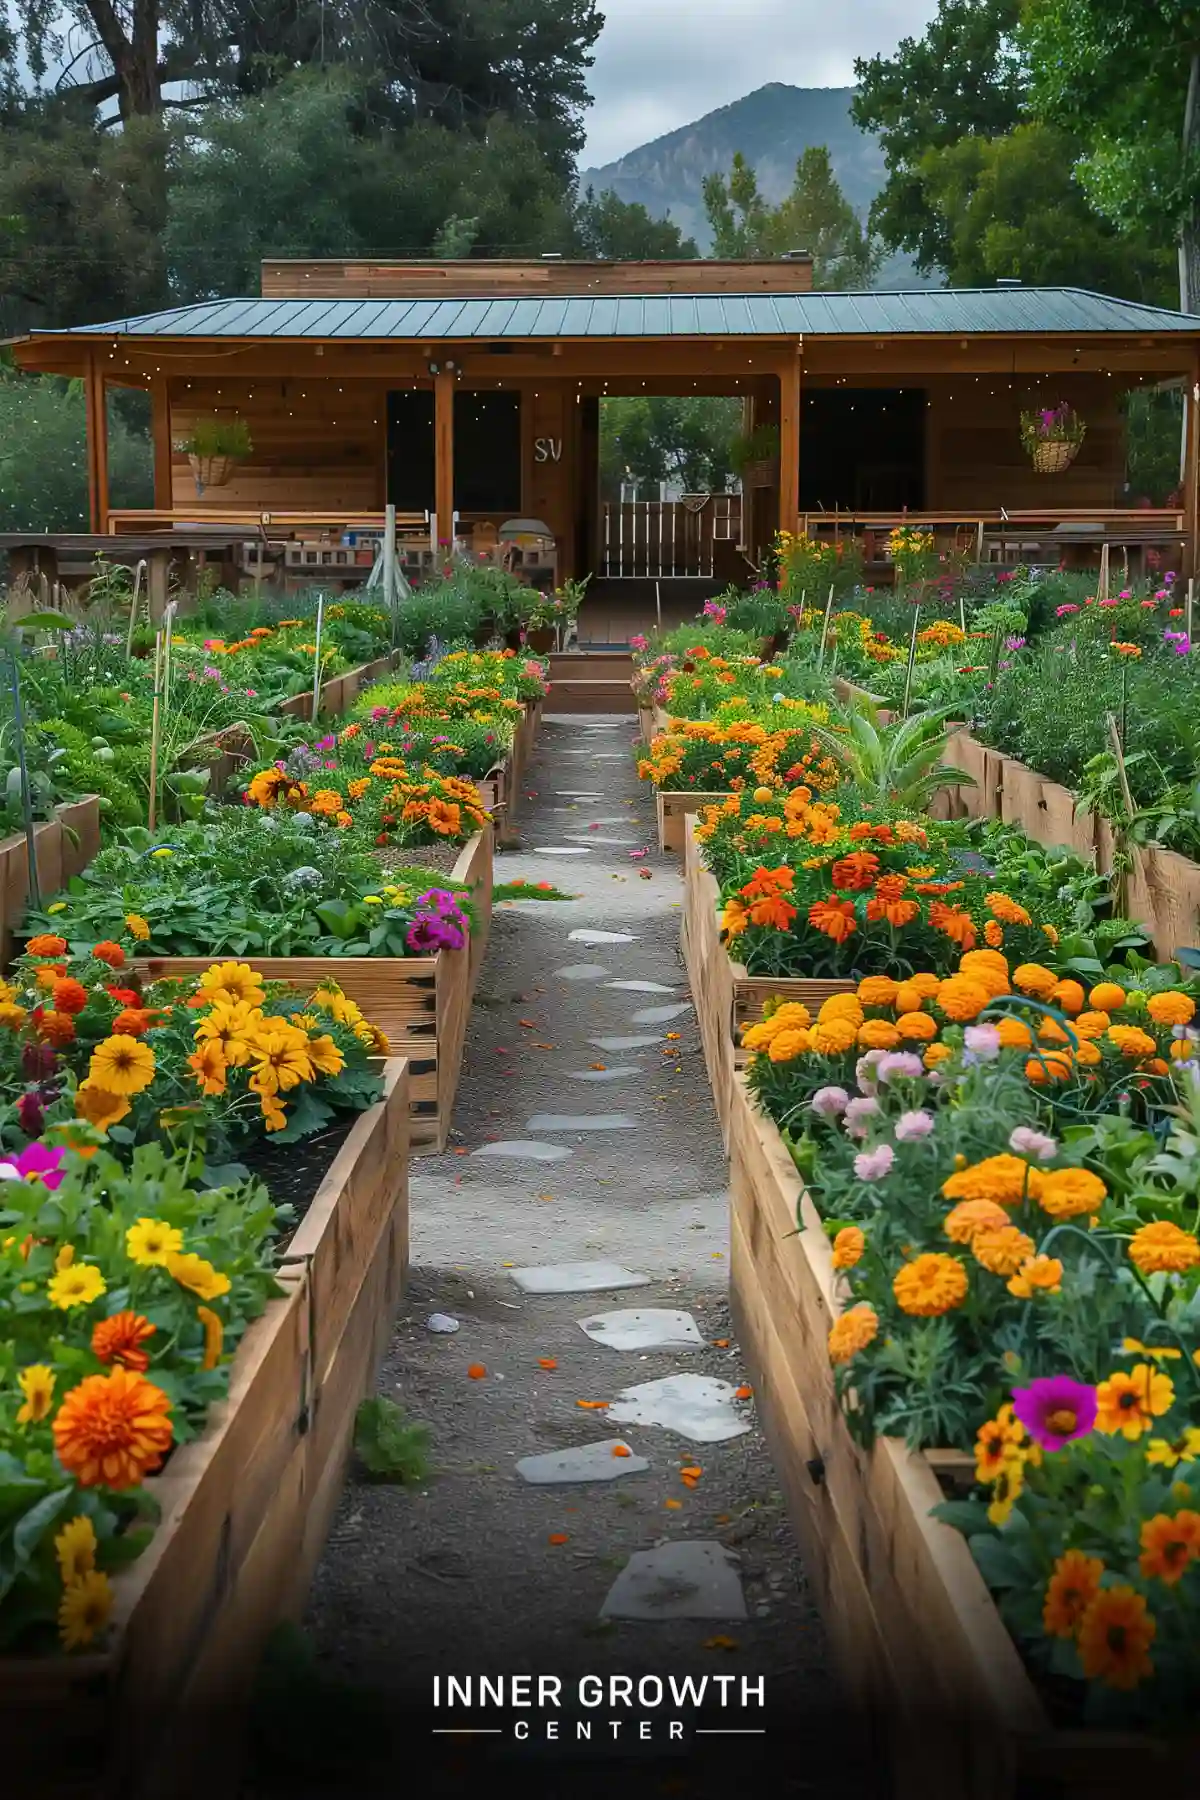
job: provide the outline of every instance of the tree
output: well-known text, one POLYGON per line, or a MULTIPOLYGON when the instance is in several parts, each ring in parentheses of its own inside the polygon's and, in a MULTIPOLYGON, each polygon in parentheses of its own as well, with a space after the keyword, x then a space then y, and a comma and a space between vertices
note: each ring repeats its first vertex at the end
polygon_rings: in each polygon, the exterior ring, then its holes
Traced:
POLYGON ((622 483, 631 482, 656 488, 660 482, 675 482, 688 492, 726 491, 732 471, 731 445, 742 423, 743 403, 735 398, 633 396, 606 398, 601 403, 600 472, 602 493, 611 499, 618 497, 622 483))
POLYGON ((647 260, 696 259, 700 253, 693 239, 684 239, 678 227, 668 219, 655 219, 642 204, 623 201, 613 190, 605 190, 598 196, 590 186, 576 207, 574 221, 579 253, 586 258, 602 260, 647 260))
POLYGON ((1020 35, 1030 63, 1033 103, 1040 114, 1073 133, 1084 148, 1076 166, 1079 178, 1096 210, 1122 228, 1148 227, 1178 246, 1180 299, 1185 311, 1200 308, 1200 10, 1193 0, 1029 0, 1020 35))
POLYGON ((856 60, 858 88, 850 107, 859 128, 879 135, 889 176, 871 211, 871 225, 889 247, 909 251, 923 275, 950 269, 953 259, 949 228, 928 193, 929 154, 956 145, 965 137, 994 138, 1011 130, 1020 121, 1025 82, 1014 37, 1023 0, 939 0, 937 15, 922 39, 903 38, 894 56, 856 60))
MULTIPOLYGON (((19 374, 0 366, 0 530, 85 531, 89 530, 85 406, 82 384, 54 378, 19 374)), ((153 505, 152 459, 148 439, 135 437, 115 410, 109 418, 109 478, 113 505, 129 507, 153 505)))
POLYGON ((703 180, 704 208, 713 234, 712 255, 717 258, 750 259, 779 257, 794 249, 808 249, 814 258, 814 286, 825 289, 867 287, 879 263, 878 249, 846 199, 834 175, 827 147, 817 145, 804 151, 798 161, 792 190, 778 206, 771 206, 759 192, 755 172, 740 152, 735 155, 729 178, 714 172, 703 180))

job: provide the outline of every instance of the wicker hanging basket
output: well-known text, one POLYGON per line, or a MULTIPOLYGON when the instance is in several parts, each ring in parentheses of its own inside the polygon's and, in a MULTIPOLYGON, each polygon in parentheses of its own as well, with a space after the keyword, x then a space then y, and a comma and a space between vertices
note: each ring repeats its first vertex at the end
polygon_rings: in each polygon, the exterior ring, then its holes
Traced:
POLYGON ((1078 443, 1061 439, 1046 439, 1035 444, 1032 450, 1032 461, 1035 472, 1042 474, 1060 474, 1070 467, 1077 455, 1079 447, 1078 443))
POLYGON ((771 488, 777 484, 779 476, 779 460, 767 458, 748 463, 740 471, 743 489, 756 489, 771 488))
POLYGON ((188 461, 195 481, 198 495, 210 487, 219 487, 227 485, 238 460, 235 456, 219 455, 205 457, 189 454, 188 461))

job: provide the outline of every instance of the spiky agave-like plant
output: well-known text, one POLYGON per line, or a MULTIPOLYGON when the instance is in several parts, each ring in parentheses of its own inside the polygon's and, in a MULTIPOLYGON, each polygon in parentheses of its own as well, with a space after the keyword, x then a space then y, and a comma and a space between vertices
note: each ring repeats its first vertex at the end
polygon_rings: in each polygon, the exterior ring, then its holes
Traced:
POLYGON ((946 787, 977 785, 966 771, 941 761, 949 737, 944 728, 955 707, 948 707, 881 724, 878 707, 864 697, 843 709, 844 728, 813 724, 813 734, 869 807, 895 806, 911 812, 927 812, 935 794, 946 787))

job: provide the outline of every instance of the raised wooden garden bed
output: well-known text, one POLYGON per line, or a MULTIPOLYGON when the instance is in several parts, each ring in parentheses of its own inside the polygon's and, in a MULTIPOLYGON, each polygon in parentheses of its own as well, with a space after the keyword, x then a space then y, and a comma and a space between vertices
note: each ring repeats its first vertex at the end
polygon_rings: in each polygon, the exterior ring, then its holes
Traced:
POLYGON ((660 853, 682 854, 684 846, 685 819, 712 805, 720 805, 731 797, 729 792, 699 792, 656 789, 655 793, 660 853))
MULTIPOLYGON (((348 710, 362 689, 385 678, 398 664, 400 652, 390 652, 365 664, 334 676, 320 686, 318 713, 337 716, 348 710)), ((312 694, 309 690, 285 699, 278 708, 280 712, 301 720, 312 720, 312 694)))
MULTIPOLYGON (((34 832, 38 882, 43 899, 58 892, 73 875, 80 873, 100 850, 100 805, 98 796, 90 796, 55 807, 56 819, 34 825, 34 832)), ((0 968, 6 968, 11 960, 14 934, 22 924, 30 896, 28 845, 23 832, 0 840, 0 968)))
POLYGON ((719 886, 702 859, 702 846, 695 836, 695 819, 691 815, 684 819, 684 896, 681 925, 681 946, 697 1012, 712 1092, 727 1151, 729 1147, 729 1110, 735 1072, 745 1058, 740 1047, 743 1029, 761 1018, 763 1004, 771 998, 804 1003, 814 1012, 833 993, 854 991, 857 984, 850 979, 762 977, 749 975, 744 966, 730 958, 719 936, 719 886))
MULTIPOLYGON (((434 956, 395 958, 247 957, 242 960, 268 980, 283 981, 307 993, 332 980, 388 1038, 392 1055, 408 1058, 411 1113, 410 1140, 414 1149, 441 1150, 448 1136, 462 1060, 467 1021, 490 930, 493 881, 491 828, 470 838, 452 870, 453 879, 471 884, 478 923, 466 947, 456 951, 441 950, 434 956)), ((214 962, 213 956, 147 958, 137 965, 149 979, 200 974, 214 962)))
POLYGON ((385 1097, 356 1120, 285 1253, 279 1276, 285 1291, 248 1330, 235 1356, 227 1401, 214 1408, 204 1434, 172 1455, 164 1472, 146 1484, 161 1506, 161 1520, 147 1551, 115 1580, 114 1634, 103 1654, 0 1662, 0 1717, 5 1723, 5 1792, 56 1800, 194 1800, 235 1792, 239 1728, 262 1647, 279 1621, 300 1616, 341 1488, 358 1401, 370 1390, 403 1288, 408 1256, 408 1068, 403 1058, 384 1064, 385 1097))
POLYGON ((777 1129, 754 1106, 740 1074, 731 1088, 731 1298, 735 1324, 773 1461, 842 1676, 855 1697, 887 1726, 894 1800, 1093 1800, 1127 1793, 1155 1767, 1156 1786, 1165 1772, 1144 1740, 1054 1729, 961 1534, 928 1516, 944 1495, 937 1475, 938 1453, 910 1454, 899 1440, 882 1439, 867 1453, 854 1443, 838 1404, 827 1349, 828 1331, 841 1309, 829 1242, 777 1129))

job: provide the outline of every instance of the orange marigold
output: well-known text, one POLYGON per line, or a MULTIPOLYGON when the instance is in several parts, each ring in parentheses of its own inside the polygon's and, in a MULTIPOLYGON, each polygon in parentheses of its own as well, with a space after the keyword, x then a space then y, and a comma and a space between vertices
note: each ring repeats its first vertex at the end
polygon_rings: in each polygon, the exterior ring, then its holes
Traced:
POLYGON ((68 977, 55 981, 51 994, 54 1008, 57 1012, 73 1015, 82 1012, 88 1003, 89 996, 85 987, 76 979, 68 977))
POLYGON ((1063 979, 1058 982, 1052 991, 1050 999, 1073 1019, 1082 1012, 1085 1004, 1085 993, 1081 984, 1073 979, 1063 979))
POLYGON ((863 1006, 878 1007, 887 1007, 893 1005, 899 985, 892 977, 877 975, 863 978, 858 984, 857 997, 863 1006))
POLYGON ((872 922, 884 921, 896 929, 902 929, 919 917, 920 909, 918 902, 905 898, 888 899, 876 894, 867 902, 866 913, 867 919, 872 922))
POLYGON ((1059 1259, 1043 1254, 1038 1254, 1028 1259, 1007 1283, 1008 1291, 1018 1298, 1032 1299, 1036 1292, 1057 1293, 1061 1290, 1063 1264, 1059 1259))
POLYGON ((1147 1002, 1147 1010, 1151 1018, 1158 1024, 1172 1026, 1189 1024, 1195 1015, 1195 1002, 1185 994, 1173 990, 1151 995, 1147 1002))
POLYGON ((919 1011, 902 1014, 897 1021, 896 1029, 902 1040, 916 1042, 922 1041, 929 1042, 937 1036, 937 1025, 930 1015, 919 1011))
POLYGON ((160 1467, 174 1440, 168 1395, 138 1372, 117 1366, 109 1375, 88 1376, 67 1394, 53 1422, 53 1437, 59 1461, 83 1488, 102 1485, 118 1492, 140 1485, 146 1475, 160 1467))
POLYGON ((26 946, 26 954, 35 957, 58 957, 67 951, 67 943, 65 939, 53 934, 39 934, 30 939, 26 946))
POLYGON ((131 1310, 126 1310, 98 1322, 94 1327, 91 1340, 92 1353, 103 1363, 120 1365, 137 1372, 143 1372, 149 1367, 150 1357, 139 1345, 155 1334, 157 1328, 143 1316, 131 1310))
POLYGON ((1006 1016, 993 1021, 998 1033, 1001 1047, 1008 1049, 1028 1049, 1032 1046, 1033 1038, 1030 1028, 1024 1021, 1011 1016, 1006 1016))
POLYGON ((841 1270, 855 1266, 860 1260, 865 1250, 866 1241, 864 1232, 857 1226, 847 1226, 838 1231, 833 1241, 832 1261, 834 1269, 841 1270))
POLYGON ((1200 1243, 1195 1235, 1169 1221, 1161 1220, 1145 1225, 1135 1232, 1128 1246, 1129 1258, 1143 1274, 1164 1272, 1183 1273, 1200 1263, 1200 1243))
POLYGON ((1028 1080, 1036 1085, 1070 1080, 1073 1070, 1073 1062, 1070 1054, 1059 1051, 1051 1051, 1030 1059, 1025 1065, 1025 1073, 1028 1080))
POLYGON ((960 957, 958 973, 969 978, 986 989, 990 997, 997 998, 1010 992, 1010 977, 1007 959, 994 948, 969 950, 960 957))
POLYGON ((1033 1239, 1007 1222, 1002 1227, 977 1232, 971 1240, 971 1249, 977 1261, 989 1272, 1006 1278, 1014 1275, 1025 1262, 1033 1257, 1036 1247, 1033 1239))
POLYGON ((860 891, 872 888, 880 867, 879 858, 872 852, 854 852, 834 862, 830 872, 832 884, 836 889, 848 891, 860 891))
POLYGON ((70 1015, 53 1010, 47 1011, 37 1008, 33 1016, 36 1035, 44 1041, 61 1048, 73 1042, 76 1035, 74 1023, 70 1015))
POLYGON ((947 1017, 957 1022, 965 1022, 975 1019, 988 1005, 991 997, 985 988, 969 977, 960 974, 948 978, 940 984, 937 996, 937 1004, 947 1017))
POLYGON ((985 943, 989 946, 998 949, 1004 944, 1004 933, 1002 928, 995 919, 990 919, 985 923, 984 932, 985 943))
POLYGON ((985 902, 995 919, 1002 924, 1029 926, 1032 922, 1031 917, 1027 910, 1002 892, 996 891, 985 894, 985 902))
POLYGON ((863 1303, 850 1308, 838 1318, 829 1332, 828 1349, 831 1361, 835 1363, 846 1362, 872 1342, 878 1333, 879 1321, 875 1309, 868 1304, 863 1303))
POLYGON ((980 1232, 995 1232, 1009 1225, 1008 1216, 1003 1207, 993 1200, 978 1198, 959 1202, 947 1215, 943 1223, 943 1229, 952 1242, 969 1245, 980 1232))
POLYGON ((928 916, 930 925, 941 932, 968 951, 973 948, 977 940, 977 929, 971 917, 958 904, 948 905, 938 899, 931 905, 928 916))
POLYGON ((885 1020, 867 1020, 858 1031, 858 1045, 865 1050, 877 1049, 894 1050, 901 1041, 897 1026, 885 1020))
POLYGON ((124 1008, 114 1017, 111 1027, 111 1035, 126 1035, 134 1037, 142 1037, 153 1025, 153 1014, 144 1008, 124 1008))
POLYGON ((1090 1170, 1072 1167, 1041 1173, 1037 1192, 1033 1195, 1044 1212, 1057 1219, 1095 1214, 1108 1194, 1105 1183, 1090 1170))
POLYGON ((121 969, 125 963, 125 953, 119 944, 111 940, 104 940, 94 945, 91 953, 94 958, 102 961, 115 970, 121 969))
POLYGON ((931 1317, 944 1314, 960 1306, 968 1293, 968 1279, 966 1269, 956 1258, 942 1253, 927 1253, 918 1256, 899 1270, 893 1281, 893 1293, 901 1309, 912 1316, 931 1317))
POLYGON ((1058 977, 1042 965, 1033 962, 1022 964, 1013 972, 1012 979, 1013 985, 1022 991, 1044 1001, 1049 999, 1058 983, 1058 977))
POLYGON ((854 907, 850 901, 817 900, 809 908, 808 918, 811 925, 837 943, 842 943, 857 930, 857 922, 854 915, 854 907))
POLYGON ((820 1055, 836 1055, 843 1054, 853 1048, 856 1042, 857 1028, 852 1021, 835 1017, 824 1021, 818 1021, 811 1030, 811 1048, 820 1055))
POLYGON ((989 1157, 955 1172, 944 1181, 941 1191, 944 1197, 951 1201, 985 1199, 1005 1207, 1016 1207, 1027 1197, 1035 1199, 1039 1197, 1046 1178, 1043 1173, 1019 1157, 1006 1152, 989 1157))
POLYGON ((1123 1056, 1135 1061, 1154 1056, 1157 1052, 1158 1047, 1154 1038, 1137 1027, 1117 1025, 1110 1026, 1107 1036, 1108 1041, 1118 1049, 1123 1056))

